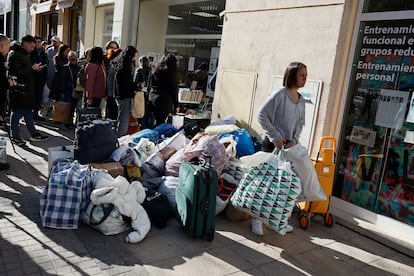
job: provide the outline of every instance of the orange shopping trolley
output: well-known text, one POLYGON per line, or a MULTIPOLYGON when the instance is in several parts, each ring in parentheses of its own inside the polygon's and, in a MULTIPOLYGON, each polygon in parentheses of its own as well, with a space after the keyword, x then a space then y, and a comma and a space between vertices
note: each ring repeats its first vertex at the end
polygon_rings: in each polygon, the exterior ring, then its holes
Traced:
POLYGON ((306 229, 310 226, 311 222, 310 220, 317 215, 323 216, 324 220, 324 224, 328 227, 332 227, 334 223, 334 217, 329 211, 329 205, 333 187, 333 183, 335 168, 336 140, 336 138, 331 136, 323 136, 321 139, 318 153, 316 159, 313 160, 321 187, 328 198, 323 201, 310 201, 298 203, 300 210, 298 217, 300 226, 302 229, 306 229), (330 141, 331 147, 323 147, 324 144, 328 144, 330 141))

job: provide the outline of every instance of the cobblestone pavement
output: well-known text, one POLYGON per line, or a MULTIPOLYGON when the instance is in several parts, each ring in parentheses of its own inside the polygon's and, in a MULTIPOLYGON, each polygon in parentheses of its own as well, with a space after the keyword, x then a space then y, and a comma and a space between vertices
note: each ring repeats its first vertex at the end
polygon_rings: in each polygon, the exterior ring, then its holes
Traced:
MULTIPOLYGON (((16 147, 15 153, 8 142, 8 160, 11 165, 9 170, 0 172, 0 275, 210 275, 382 275, 414 275, 414 260, 365 236, 359 234, 339 224, 335 224, 332 228, 325 227, 321 221, 315 220, 307 232, 298 228, 297 220, 292 218, 291 222, 296 228, 293 233, 281 236, 265 228, 265 236, 259 237, 252 234, 248 222, 231 222, 221 215, 217 217, 216 227, 217 231, 213 242, 190 238, 185 235, 174 219, 169 220, 167 228, 161 229, 154 228, 142 242, 135 244, 124 243, 125 233, 114 236, 104 236, 86 225, 81 224, 78 230, 62 230, 43 228, 40 223, 39 208, 39 196, 47 180, 47 147, 72 144, 73 132, 61 130, 62 126, 48 121, 39 124, 38 129, 50 137, 49 142, 38 142, 30 144, 26 147, 16 147)), ((0 135, 7 137, 6 133, 0 131, 0 135)), ((27 137, 27 132, 23 131, 23 137, 27 137)))

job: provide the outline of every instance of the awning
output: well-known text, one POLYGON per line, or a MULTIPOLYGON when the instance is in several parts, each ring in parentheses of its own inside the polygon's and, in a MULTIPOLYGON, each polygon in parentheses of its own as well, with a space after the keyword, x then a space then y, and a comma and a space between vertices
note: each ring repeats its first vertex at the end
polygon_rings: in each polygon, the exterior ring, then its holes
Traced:
POLYGON ((5 13, 11 12, 12 5, 11 0, 0 0, 0 15, 3 14, 7 14, 5 13))
POLYGON ((33 4, 30 9, 33 14, 37 14, 44 13, 51 11, 53 3, 53 1, 51 0, 50 1, 46 1, 38 4, 33 4))
POLYGON ((57 4, 55 9, 58 10, 72 7, 75 1, 76 0, 57 0, 57 4))

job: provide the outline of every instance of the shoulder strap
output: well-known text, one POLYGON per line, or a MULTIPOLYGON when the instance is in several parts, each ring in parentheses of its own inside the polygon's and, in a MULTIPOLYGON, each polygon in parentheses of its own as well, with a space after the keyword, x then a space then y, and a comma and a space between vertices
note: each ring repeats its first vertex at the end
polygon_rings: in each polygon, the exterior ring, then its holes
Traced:
POLYGON ((114 208, 114 205, 112 204, 106 205, 102 204, 101 207, 103 210, 104 215, 99 221, 95 222, 92 220, 92 216, 95 209, 99 205, 94 205, 92 208, 90 215, 89 221, 91 225, 96 226, 100 225, 102 223, 108 218, 114 208))
POLYGON ((73 75, 70 65, 68 65, 68 67, 72 81, 73 84, 74 78, 73 80, 73 75))

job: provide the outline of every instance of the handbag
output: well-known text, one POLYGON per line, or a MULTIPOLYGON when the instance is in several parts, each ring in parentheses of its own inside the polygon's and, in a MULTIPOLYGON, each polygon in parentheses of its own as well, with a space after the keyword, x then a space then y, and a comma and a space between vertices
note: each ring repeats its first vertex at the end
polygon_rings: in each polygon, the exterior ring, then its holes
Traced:
POLYGON ((282 153, 284 151, 279 151, 279 153, 272 158, 276 159, 271 162, 265 162, 251 168, 247 172, 241 180, 237 189, 231 198, 231 202, 233 206, 239 208, 253 217, 260 220, 277 232, 283 235, 286 233, 286 227, 290 216, 291 216, 296 199, 301 191, 301 185, 300 180, 293 172, 291 168, 290 162, 286 161, 282 153))
POLYGON ((132 114, 134 118, 143 118, 145 113, 145 99, 144 92, 140 91, 139 91, 137 92, 136 92, 134 97, 132 100, 132 114))

